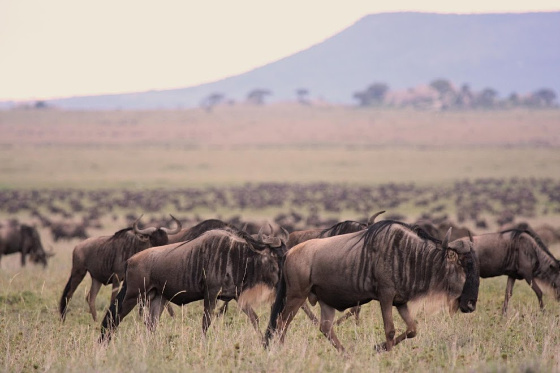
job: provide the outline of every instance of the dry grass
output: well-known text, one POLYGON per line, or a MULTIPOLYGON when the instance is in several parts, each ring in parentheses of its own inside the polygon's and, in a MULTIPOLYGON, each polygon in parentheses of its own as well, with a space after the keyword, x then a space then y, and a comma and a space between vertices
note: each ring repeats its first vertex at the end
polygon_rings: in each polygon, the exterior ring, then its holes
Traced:
MULTIPOLYGON (((20 269, 17 256, 5 257, 0 270, 0 345, 3 351, 0 355, 0 371, 154 371, 160 369, 167 371, 296 371, 516 371, 557 371, 560 367, 559 304, 546 295, 547 312, 540 313, 535 295, 525 283, 518 283, 515 288, 508 317, 500 316, 506 278, 483 279, 477 311, 472 314, 458 314, 451 316, 444 312, 428 313, 420 311, 417 318, 419 327, 418 336, 399 345, 390 353, 375 353, 374 346, 383 340, 383 328, 377 301, 363 307, 360 326, 349 320, 336 330, 349 353, 342 357, 301 312, 290 328, 284 346, 274 343, 269 350, 264 350, 257 335, 244 314, 232 307, 224 318, 215 321, 205 340, 201 331, 202 305, 198 302, 179 308, 175 305, 176 317, 172 319, 165 313, 157 330, 150 334, 135 310, 125 318, 111 343, 106 347, 98 346, 99 325, 90 318, 84 298, 90 283, 89 276, 83 281, 71 302, 66 323, 61 324, 58 318, 57 303, 70 271, 70 254, 74 243, 57 244, 57 254, 45 270, 32 266, 20 269)), ((97 300, 98 314, 103 315, 111 295, 107 286, 101 292, 97 300)), ((267 307, 258 309, 263 331, 269 315, 267 307)), ((403 331, 405 325, 394 311, 397 331, 403 331)), ((560 245, 551 249, 558 255, 560 245)))
MULTIPOLYGON (((154 112, 86 112, 22 111, 0 112, 0 188, 137 188, 226 185, 268 181, 311 182, 345 182, 368 185, 391 182, 414 182, 432 185, 482 177, 560 177, 560 111, 534 111, 436 113, 325 107, 313 108, 281 105, 261 108, 239 106, 218 108, 211 114, 199 110, 154 112)), ((20 269, 18 256, 3 257, 0 267, 0 371, 184 371, 384 371, 560 371, 560 304, 546 296, 547 311, 540 313, 535 296, 525 282, 516 285, 507 318, 500 316, 506 278, 483 279, 477 312, 467 315, 418 313, 419 335, 414 339, 405 341, 390 353, 375 353, 373 347, 383 340, 383 329, 377 302, 365 305, 359 327, 350 320, 336 330, 349 352, 347 358, 339 355, 301 313, 290 328, 285 345, 275 344, 266 352, 246 317, 234 309, 212 326, 206 340, 201 335, 201 306, 198 302, 181 308, 173 320, 165 315, 156 333, 148 333, 135 310, 124 321, 110 346, 98 346, 99 325, 91 320, 84 297, 90 281, 87 276, 75 295, 65 324, 60 323, 57 310, 59 298, 70 271, 73 242, 56 243, 57 254, 45 270, 31 265, 20 269)), ((108 306, 109 288, 103 288, 96 302, 100 316, 108 306)), ((55 246, 46 230, 40 231, 45 247, 55 246)), ((259 309, 263 330, 269 314, 266 307, 259 309)), ((92 235, 112 233, 122 226, 111 226, 92 235)), ((404 326, 394 311, 398 332, 404 326)), ((560 246, 551 247, 558 258, 560 246)))
POLYGON ((388 182, 412 182, 432 184, 467 178, 492 177, 557 177, 560 173, 560 110, 542 111, 455 112, 449 113, 372 110, 341 107, 304 107, 292 105, 279 105, 267 107, 220 107, 210 114, 200 110, 137 112, 91 112, 17 111, 0 112, 0 188, 69 187, 84 188, 115 187, 161 187, 240 184, 247 182, 283 181, 304 183, 322 181, 362 184, 376 184, 388 182))

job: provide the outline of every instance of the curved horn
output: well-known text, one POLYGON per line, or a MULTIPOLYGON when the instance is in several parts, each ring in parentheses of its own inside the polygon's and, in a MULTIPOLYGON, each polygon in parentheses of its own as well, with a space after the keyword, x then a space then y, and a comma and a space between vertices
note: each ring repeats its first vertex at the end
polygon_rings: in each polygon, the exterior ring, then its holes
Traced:
POLYGON ((139 229, 138 227, 138 223, 140 219, 141 219, 143 215, 141 215, 133 224, 133 229, 136 234, 143 235, 149 235, 155 231, 156 229, 155 227, 151 227, 143 229, 139 229))
POLYGON ((380 215, 386 212, 387 211, 383 210, 376 213, 370 217, 367 223, 368 226, 373 224, 375 223, 375 219, 380 215))
POLYGON ((258 241, 262 242, 263 240, 263 232, 264 226, 261 226, 261 227, 258 233, 257 237, 258 241))
POLYGON ((470 230, 468 230, 468 234, 470 242, 474 244, 474 242, 472 234, 470 230))
POLYGON ((270 235, 273 235, 274 231, 274 230, 270 222, 267 222, 268 224, 270 235))
POLYGON ((279 238, 286 240, 284 241, 287 241, 289 237, 289 232, 283 227, 281 227, 282 235, 283 236, 279 238))
POLYGON ((182 225, 181 222, 172 215, 170 213, 171 218, 176 222, 177 226, 175 229, 166 228, 162 227, 161 229, 169 235, 172 235, 178 233, 182 229, 182 225))
POLYGON ((452 227, 450 227, 447 232, 442 243, 442 247, 445 252, 448 248, 448 244, 451 236, 452 227))

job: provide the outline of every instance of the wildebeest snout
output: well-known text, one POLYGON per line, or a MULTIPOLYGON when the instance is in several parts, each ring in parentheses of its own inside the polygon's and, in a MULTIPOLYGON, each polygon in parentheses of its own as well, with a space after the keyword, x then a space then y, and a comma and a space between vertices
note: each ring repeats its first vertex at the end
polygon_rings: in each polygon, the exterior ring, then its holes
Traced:
POLYGON ((476 301, 470 300, 466 302, 466 305, 464 305, 461 307, 460 308, 463 313, 470 313, 475 311, 476 309, 476 301))

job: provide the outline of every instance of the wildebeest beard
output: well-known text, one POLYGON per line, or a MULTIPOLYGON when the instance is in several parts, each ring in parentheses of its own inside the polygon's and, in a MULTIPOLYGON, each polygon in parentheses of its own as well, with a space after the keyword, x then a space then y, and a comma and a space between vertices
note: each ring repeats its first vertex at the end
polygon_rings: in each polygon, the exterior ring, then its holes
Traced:
POLYGON ((471 250, 468 254, 463 254, 463 258, 461 260, 461 264, 464 269, 466 274, 466 278, 462 293, 459 299, 459 307, 462 312, 467 313, 475 311, 478 297, 479 285, 480 281, 479 270, 477 264, 475 251, 471 250))

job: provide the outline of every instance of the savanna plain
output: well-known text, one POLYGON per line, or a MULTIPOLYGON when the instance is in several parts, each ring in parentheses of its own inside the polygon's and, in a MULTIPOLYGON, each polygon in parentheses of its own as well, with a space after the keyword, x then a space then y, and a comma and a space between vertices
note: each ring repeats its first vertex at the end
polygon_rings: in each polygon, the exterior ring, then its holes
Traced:
MULTIPOLYGON (((13 110, 0 112, 0 220, 16 219, 36 226, 46 249, 55 252, 46 268, 29 263, 22 268, 18 253, 0 258, 0 371, 54 371, 85 372, 158 371, 364 371, 560 371, 560 304, 550 295, 545 295, 545 311, 541 311, 534 293, 524 281, 516 282, 507 315, 501 313, 507 278, 482 279, 476 312, 451 315, 436 303, 417 304, 418 335, 397 345, 391 352, 377 353, 373 347, 385 339, 378 302, 372 301, 362 308, 359 324, 350 318, 335 329, 347 353, 341 356, 301 311, 289 329, 284 345, 274 342, 267 351, 245 315, 234 307, 212 324, 205 339, 201 332, 202 302, 174 307, 175 317, 164 314, 156 331, 149 333, 136 309, 125 318, 109 345, 98 345, 100 322, 93 321, 84 298, 91 283, 87 275, 70 303, 66 321, 61 323, 57 305, 71 269, 71 253, 79 238, 55 240, 50 229, 37 219, 38 214, 53 221, 80 222, 95 215, 95 223, 86 228, 89 236, 109 235, 130 225, 130 217, 143 215, 142 222, 169 220, 170 212, 187 226, 206 218, 236 219, 261 224, 282 222, 281 214, 304 217, 295 227, 303 229, 310 215, 321 221, 364 220, 379 209, 410 223, 422 217, 447 218, 479 234, 498 231, 505 215, 512 222, 528 222, 532 227, 545 224, 558 231, 560 224, 560 110, 525 110, 440 112, 313 105, 282 104, 259 106, 236 105, 216 107, 210 112, 201 109, 154 111, 110 111, 13 110), (127 201, 109 206, 102 201, 127 201)), ((104 286, 97 298, 97 312, 101 318, 109 306, 110 288, 104 286)), ((256 309, 263 333, 270 313, 269 303, 256 309)), ((560 242, 553 241, 548 248, 559 259, 560 242)), ((397 334, 406 328, 394 309, 397 334)))

